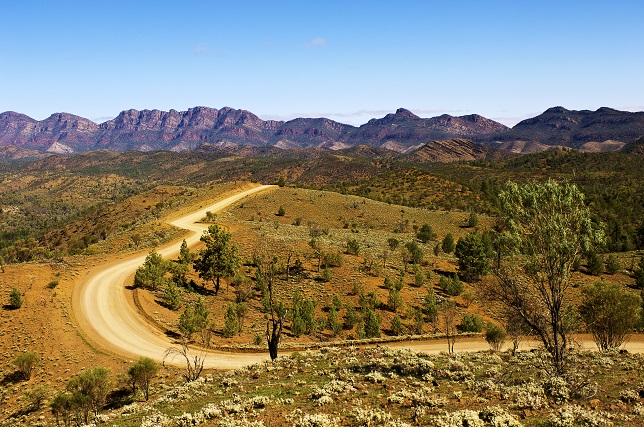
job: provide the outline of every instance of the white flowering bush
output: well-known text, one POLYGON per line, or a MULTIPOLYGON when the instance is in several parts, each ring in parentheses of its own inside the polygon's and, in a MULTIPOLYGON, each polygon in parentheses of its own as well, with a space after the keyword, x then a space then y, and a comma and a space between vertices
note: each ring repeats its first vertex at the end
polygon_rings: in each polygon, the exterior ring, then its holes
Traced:
POLYGON ((287 420, 292 422, 292 427, 335 427, 339 426, 339 418, 326 414, 321 413, 315 414, 305 414, 299 409, 297 409, 287 416, 287 420))
POLYGON ((606 418, 601 412, 589 410, 573 403, 572 405, 566 405, 550 416, 549 420, 551 427, 597 427, 610 425, 609 421, 606 418))
POLYGON ((554 402, 558 404, 562 404, 566 402, 570 399, 570 390, 567 383, 565 379, 561 377, 553 376, 543 381, 542 384, 543 389, 546 395, 554 400, 554 402))
POLYGON ((355 421, 355 425, 369 427, 373 426, 384 425, 393 419, 392 418, 391 414, 382 410, 378 408, 354 408, 352 415, 355 421))
POLYGON ((485 425, 484 421, 479 418, 479 413, 472 410, 459 410, 451 412, 432 418, 430 425, 437 427, 484 427, 485 425))
POLYGON ((523 424, 513 415, 503 408, 496 406, 486 408, 479 413, 479 418, 480 418, 495 427, 523 427, 523 424))

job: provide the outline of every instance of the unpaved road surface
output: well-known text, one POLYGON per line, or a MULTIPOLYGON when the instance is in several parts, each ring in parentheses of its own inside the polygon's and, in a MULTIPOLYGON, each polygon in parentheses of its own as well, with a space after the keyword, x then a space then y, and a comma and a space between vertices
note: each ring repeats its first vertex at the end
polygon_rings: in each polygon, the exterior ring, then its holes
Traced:
MULTIPOLYGON (((173 340, 147 323, 136 310, 127 294, 126 286, 129 285, 136 270, 144 262, 147 253, 123 258, 94 269, 82 283, 74 289, 73 304, 76 319, 85 336, 94 346, 109 352, 135 359, 142 356, 149 357, 160 363, 169 347, 179 347, 173 340)), ((246 197, 275 186, 262 185, 236 194, 191 214, 182 217, 171 222, 172 225, 192 231, 185 239, 189 247, 197 243, 208 224, 196 223, 206 216, 207 211, 215 213, 246 197)), ((210 351, 205 358, 204 368, 233 369, 268 359, 268 353, 264 354, 233 353, 210 351)), ((181 242, 156 249, 165 259, 172 258, 178 254, 181 242)), ((167 364, 185 365, 185 360, 179 357, 165 360, 167 364)))
MULTIPOLYGON (((169 347, 179 347, 176 342, 146 322, 136 310, 126 291, 126 285, 131 284, 133 274, 144 261, 147 254, 131 256, 97 267, 88 276, 74 291, 73 304, 76 319, 87 339, 97 347, 109 352, 134 359, 143 356, 149 357, 160 363, 169 347)), ((205 217, 207 211, 215 213, 248 196, 275 186, 264 185, 240 192, 203 209, 175 220, 171 224, 194 232, 185 238, 189 247, 197 243, 208 225, 196 222, 205 217)), ((208 351, 205 356, 204 368, 225 369, 234 369, 268 359, 268 353, 239 353, 208 351)), ((447 350, 446 340, 426 341, 400 342, 388 344, 393 347, 404 348, 433 353, 447 350)), ((456 341, 455 351, 486 351, 489 347, 483 339, 467 338, 456 341)), ((632 352, 644 352, 644 339, 640 336, 636 336, 623 347, 632 352)), ((180 243, 173 243, 157 250, 166 259, 176 257, 179 251, 180 243)), ((596 349, 593 341, 588 336, 580 336, 578 341, 582 349, 596 349)), ((166 363, 185 366, 185 360, 179 357, 167 359, 166 363)), ((520 347, 523 349, 537 347, 537 342, 526 342, 520 347)))

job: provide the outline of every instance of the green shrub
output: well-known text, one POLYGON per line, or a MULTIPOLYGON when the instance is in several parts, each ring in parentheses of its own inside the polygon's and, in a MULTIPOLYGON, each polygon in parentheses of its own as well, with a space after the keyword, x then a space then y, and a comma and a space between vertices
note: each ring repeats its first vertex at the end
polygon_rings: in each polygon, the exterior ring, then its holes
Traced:
POLYGON ((16 288, 15 287, 11 290, 9 298, 10 306, 14 308, 15 309, 17 309, 21 307, 23 303, 22 295, 20 291, 16 288))
POLYGON ((463 283, 457 275, 453 276, 455 277, 450 278, 443 276, 440 277, 439 282, 439 287, 447 294, 451 296, 456 296, 460 295, 463 291, 464 287, 463 283))
POLYGON ((484 323, 483 319, 476 315, 472 314, 465 314, 462 319, 460 327, 462 332, 470 332, 479 333, 483 330, 484 323))
POLYGON ((505 341, 507 334, 505 330, 501 327, 489 321, 486 328, 485 338, 490 347, 493 351, 499 351, 505 341))
POLYGON ((395 315, 391 323, 391 328, 394 335, 397 336, 402 335, 403 329, 403 325, 401 320, 399 316, 395 315))
POLYGON ((40 360, 40 356, 32 352, 28 351, 24 351, 15 357, 13 362, 21 376, 26 380, 30 380, 33 369, 40 360))

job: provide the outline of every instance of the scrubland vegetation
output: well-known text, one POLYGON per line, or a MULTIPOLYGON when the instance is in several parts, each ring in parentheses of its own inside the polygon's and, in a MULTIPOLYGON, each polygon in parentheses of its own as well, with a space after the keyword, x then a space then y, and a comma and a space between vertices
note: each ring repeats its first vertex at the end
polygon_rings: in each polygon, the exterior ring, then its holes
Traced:
MULTIPOLYGON (((322 426, 326 425, 559 426, 642 425, 642 357, 615 351, 633 331, 643 329, 640 291, 644 285, 644 258, 635 250, 644 248, 641 166, 630 156, 548 152, 507 160, 410 167, 361 159, 349 160, 342 181, 329 182, 328 172, 339 165, 333 156, 313 163, 300 159, 232 159, 168 153, 133 154, 130 165, 113 153, 83 155, 58 170, 47 171, 3 165, 0 198, 0 264, 61 261, 117 251, 147 250, 149 255, 134 277, 132 296, 151 321, 181 342, 188 369, 180 374, 188 383, 177 388, 155 380, 160 367, 143 359, 121 373, 98 367, 68 374, 67 384, 29 390, 26 405, 4 422, 71 425, 95 420, 106 425, 322 426), (204 198, 234 190, 237 178, 279 183, 279 187, 203 219, 210 227, 197 250, 183 247, 177 259, 163 259, 153 248, 180 235, 163 218, 202 205, 204 198), (203 373, 196 359, 187 356, 188 344, 222 349, 269 352, 274 361, 227 373, 203 373), (441 339, 447 353, 432 355, 384 347, 356 347, 412 339, 441 339), (491 351, 469 354, 453 353, 465 332, 485 336, 491 351), (603 352, 582 352, 575 349, 575 334, 589 332, 603 352), (527 339, 540 341, 543 350, 518 352, 519 343, 527 339), (55 417, 28 418, 43 411, 45 402, 55 417), (509 177, 521 184, 504 184, 509 177), (219 179, 230 184, 212 186, 219 179), (513 344, 501 353, 505 341, 513 344)), ((5 372, 6 385, 28 381, 40 356, 29 352, 14 354, 17 372, 5 372)), ((17 289, 6 296, 7 307, 22 312, 23 294, 17 289)), ((54 279, 46 286, 52 294, 65 285, 54 279)))

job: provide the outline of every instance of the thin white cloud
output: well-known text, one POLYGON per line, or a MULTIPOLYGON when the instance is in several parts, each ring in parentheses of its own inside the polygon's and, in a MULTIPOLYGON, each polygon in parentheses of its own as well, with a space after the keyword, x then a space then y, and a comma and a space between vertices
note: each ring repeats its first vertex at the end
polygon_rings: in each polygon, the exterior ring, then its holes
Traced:
POLYGON ((206 43, 198 43, 198 44, 194 46, 192 50, 193 54, 200 56, 207 55, 211 54, 212 52, 208 44, 206 43))
POLYGON ((308 48, 315 48, 327 45, 327 40, 323 38, 318 37, 313 39, 306 44, 307 49, 308 48))

